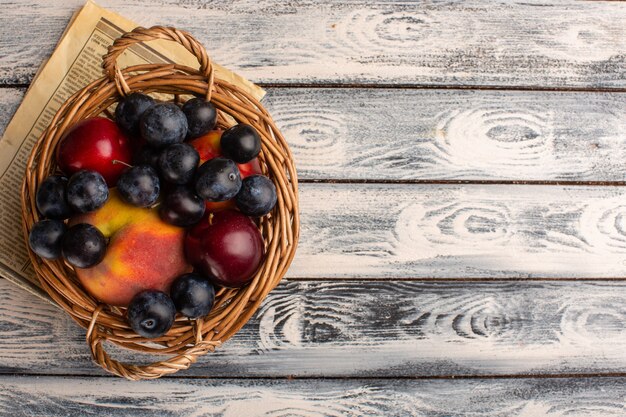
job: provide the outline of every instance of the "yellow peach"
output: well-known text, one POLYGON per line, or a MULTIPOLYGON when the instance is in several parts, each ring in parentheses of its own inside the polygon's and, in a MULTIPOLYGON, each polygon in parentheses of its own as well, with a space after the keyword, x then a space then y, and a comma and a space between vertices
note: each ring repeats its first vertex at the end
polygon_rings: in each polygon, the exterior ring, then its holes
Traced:
POLYGON ((92 296, 105 303, 118 306, 126 306, 137 293, 148 288, 168 292, 171 282, 178 276, 192 269, 185 259, 183 248, 185 230, 161 221, 156 209, 141 208, 126 204, 112 188, 108 202, 99 210, 74 217, 69 224, 88 223, 97 227, 109 240, 105 257, 98 265, 85 269, 76 269, 76 273, 82 285, 92 296))

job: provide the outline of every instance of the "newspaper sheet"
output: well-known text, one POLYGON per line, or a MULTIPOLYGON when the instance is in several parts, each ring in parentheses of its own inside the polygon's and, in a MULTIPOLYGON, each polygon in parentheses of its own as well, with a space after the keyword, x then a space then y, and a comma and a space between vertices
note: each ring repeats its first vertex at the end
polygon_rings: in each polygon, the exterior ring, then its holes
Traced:
MULTIPOLYGON (((45 129, 62 103, 77 90, 103 75, 101 65, 102 57, 116 37, 139 26, 131 21, 88 1, 82 9, 75 13, 50 58, 40 67, 21 104, 5 131, 0 144, 0 275, 12 282, 49 301, 45 292, 41 290, 28 256, 23 236, 21 218, 20 189, 28 156, 35 142, 45 129)), ((177 63, 193 67, 199 66, 195 57, 181 46, 172 42, 158 40, 145 45, 137 44, 128 49, 117 61, 122 68, 131 65, 150 63, 177 63)), ((215 64, 216 77, 224 79, 245 89, 258 99, 263 97, 264 91, 249 81, 215 64)))

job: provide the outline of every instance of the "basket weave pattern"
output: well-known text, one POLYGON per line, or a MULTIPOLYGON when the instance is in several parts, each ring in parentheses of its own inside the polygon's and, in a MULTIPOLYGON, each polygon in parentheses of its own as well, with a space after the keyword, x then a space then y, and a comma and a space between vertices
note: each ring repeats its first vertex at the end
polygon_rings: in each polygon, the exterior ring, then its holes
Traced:
POLYGON ((238 87, 215 77, 211 61, 202 45, 189 34, 176 29, 156 26, 149 29, 137 28, 116 40, 103 60, 105 75, 74 94, 64 103, 35 145, 28 161, 22 191, 24 235, 26 240, 34 223, 40 220, 35 203, 35 194, 40 182, 56 171, 55 150, 64 133, 78 121, 104 113, 110 115, 112 106, 122 97, 134 91, 163 94, 178 102, 193 95, 207 97, 218 110, 218 127, 224 129, 238 123, 247 123, 255 127, 262 139, 262 149, 259 158, 263 171, 276 184, 278 203, 270 215, 263 217, 259 224, 265 244, 265 259, 250 284, 240 289, 219 289, 213 309, 206 318, 192 320, 178 316, 171 330, 159 339, 144 339, 131 330, 125 319, 125 309, 102 304, 84 291, 76 278, 73 268, 62 260, 52 261, 43 260, 30 251, 30 257, 42 287, 77 323, 87 330, 86 338, 94 360, 109 372, 132 380, 157 378, 189 367, 199 356, 211 351, 234 334, 250 319, 266 296, 282 279, 294 256, 299 234, 297 177, 292 156, 287 144, 269 114, 257 100, 238 87), (160 39, 178 42, 198 58, 200 70, 174 64, 159 64, 137 65, 120 70, 115 60, 131 44, 160 39), (121 363, 107 355, 103 343, 107 341, 138 352, 169 355, 165 360, 143 365, 121 363))

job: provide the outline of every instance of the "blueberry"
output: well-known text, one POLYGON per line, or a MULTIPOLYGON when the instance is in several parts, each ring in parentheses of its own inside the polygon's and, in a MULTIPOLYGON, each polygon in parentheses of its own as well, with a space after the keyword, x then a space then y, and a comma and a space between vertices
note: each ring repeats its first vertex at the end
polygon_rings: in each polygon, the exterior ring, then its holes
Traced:
POLYGON ((239 124, 230 128, 223 132, 220 142, 223 155, 240 164, 246 163, 258 156, 261 149, 261 140, 259 135, 255 128, 247 124, 239 124))
POLYGON ((161 152, 158 163, 159 169, 163 179, 168 182, 179 184, 185 184, 192 180, 197 169, 200 158, 198 153, 194 147, 185 143, 180 143, 169 146, 161 152))
POLYGON ((175 318, 176 310, 174 303, 168 295, 160 291, 154 290, 145 290, 134 296, 129 305, 127 311, 127 317, 129 325, 135 332, 144 337, 149 338, 155 338, 164 335, 172 326, 175 318))
POLYGON ((149 96, 136 92, 129 95, 118 104, 115 111, 115 119, 119 127, 128 134, 135 136, 140 135, 140 120, 145 111, 156 104, 155 100, 149 96))
POLYGON ((60 257, 62 252, 61 245, 63 236, 67 229, 64 223, 59 220, 48 219, 40 221, 34 224, 29 235, 29 245, 33 252, 45 259, 56 259, 60 257))
POLYGON ((187 317, 192 319, 206 316, 210 311, 213 305, 215 297, 215 291, 213 285, 204 277, 198 274, 192 273, 187 273, 176 278, 171 287, 170 294, 176 308, 180 313, 187 317))
POLYGON ((159 214, 162 220, 170 224, 181 227, 187 227, 197 223, 202 219, 205 211, 205 202, 190 188, 186 186, 178 186, 167 194, 159 208, 159 214))
POLYGON ((160 182, 156 170, 152 167, 148 165, 139 165, 128 169, 121 175, 117 183, 117 188, 121 198, 130 204, 141 207, 146 207, 150 206, 156 202, 159 196, 160 190, 160 182))
POLYGON ((107 200, 109 195, 109 191, 105 180, 99 172, 93 171, 81 170, 72 175, 69 180, 67 186, 67 201, 69 205, 75 212, 82 213, 93 211, 103 206, 107 200))
POLYGON ((40 184, 36 194, 36 203, 38 211, 44 216, 53 219, 65 219, 71 216, 72 211, 66 199, 66 192, 68 181, 66 177, 58 175, 52 175, 47 178, 40 184))
POLYGON ((272 210, 276 203, 277 199, 276 189, 273 183, 268 177, 261 175, 254 175, 245 178, 242 182, 242 186, 235 199, 236 205, 243 214, 254 217, 264 216, 272 210))
POLYGON ((92 225, 85 223, 79 223, 69 228, 63 236, 62 245, 62 253, 67 262, 77 268, 88 268, 96 265, 101 262, 105 255, 107 243, 106 239, 99 229, 92 225))
POLYGON ((234 197, 239 192, 242 182, 239 170, 237 166, 232 160, 221 158, 214 158, 207 161, 198 168, 195 184, 195 189, 198 195, 204 199, 211 202, 216 202, 228 200, 234 197))
POLYGON ((134 159, 135 165, 149 165, 155 168, 158 168, 158 162, 161 150, 147 145, 144 145, 136 155, 134 159))
POLYGON ((189 100, 183 105, 182 110, 187 117, 188 125, 188 130, 187 137, 190 139, 196 138, 205 134, 214 129, 217 121, 217 111, 213 104, 200 98, 194 98, 189 100))
POLYGON ((173 103, 159 103, 148 109, 143 115, 141 119, 140 126, 141 134, 148 144, 158 148, 162 148, 175 143, 180 143, 184 141, 188 128, 188 124, 185 115, 179 107, 173 103))

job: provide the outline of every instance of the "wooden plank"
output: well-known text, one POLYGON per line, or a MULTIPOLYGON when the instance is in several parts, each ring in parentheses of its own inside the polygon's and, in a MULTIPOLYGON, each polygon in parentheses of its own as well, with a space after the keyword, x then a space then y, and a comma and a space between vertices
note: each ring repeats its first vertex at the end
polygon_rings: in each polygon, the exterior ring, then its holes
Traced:
MULTIPOLYGON (((616 110, 626 107, 626 94, 499 91, 368 89, 270 88, 264 102, 287 139, 294 153, 300 178, 307 180, 349 179, 356 180, 466 180, 471 181, 496 180, 538 181, 626 181, 626 112, 616 110)), ((23 89, 0 88, 0 129, 4 128, 22 96, 23 89)))
MULTIPOLYGON (((339 2, 331 0, 289 3, 275 0, 262 1, 250 0, 208 4, 199 0, 100 0, 101 5, 121 13, 142 25, 167 24, 190 30, 205 44, 216 61, 257 82, 276 83, 326 83, 427 85, 625 88, 626 40, 626 5, 618 2, 537 1, 523 2, 476 1, 466 2, 363 1, 339 2)), ((0 24, 0 37, 3 41, 3 53, 0 59, 0 83, 28 83, 40 63, 52 50, 72 12, 82 4, 84 0, 29 0, 4 4, 0 24)))
POLYGON ((293 150, 301 179, 413 180, 469 180, 564 181, 624 181, 626 177, 626 104, 626 94, 499 91, 365 89, 290 89, 270 88, 265 103, 293 150))
MULTIPOLYGON (((177 376, 226 377, 426 377, 437 376, 594 374, 622 372, 626 367, 626 335, 623 324, 626 319, 626 288, 621 283, 559 282, 504 283, 500 282, 442 283, 390 282, 307 282, 287 281, 274 290, 254 317, 238 334, 215 353, 204 357, 188 371, 182 372, 177 376)), ((0 373, 105 375, 91 360, 82 330, 57 309, 0 279, 0 373)), ((116 358, 130 363, 144 363, 155 358, 114 350, 116 358)))
POLYGON ((626 277, 626 187, 612 187, 521 185, 357 184, 304 184, 300 187, 302 231, 299 249, 288 276, 294 278, 442 278, 603 278, 626 277))
POLYGON ((12 377, 0 377, 0 416, 98 415, 139 417, 156 415, 163 416, 337 416, 412 416, 435 417, 450 416, 505 417, 512 416, 527 417, 546 416, 593 417, 624 416, 625 378, 574 379, 462 380, 293 380, 168 380, 133 382, 109 378, 96 378, 12 377))

